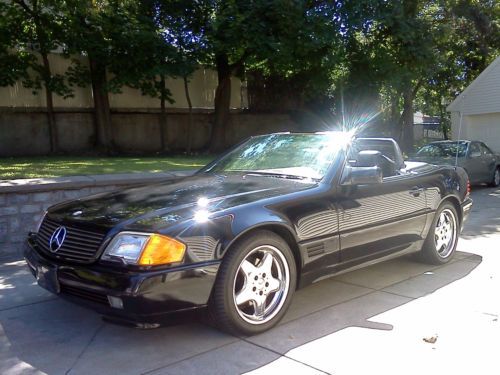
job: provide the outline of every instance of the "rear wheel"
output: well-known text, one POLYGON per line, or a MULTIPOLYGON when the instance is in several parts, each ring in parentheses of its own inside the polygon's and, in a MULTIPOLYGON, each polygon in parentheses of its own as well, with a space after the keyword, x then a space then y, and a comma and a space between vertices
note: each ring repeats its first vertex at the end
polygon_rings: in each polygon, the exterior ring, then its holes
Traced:
POLYGON ((495 170, 492 180, 490 183, 490 186, 494 187, 498 187, 500 184, 500 167, 497 167, 495 170))
POLYGON ((451 260, 455 252, 458 240, 459 232, 459 222, 457 213, 455 208, 450 202, 444 202, 437 210, 431 227, 422 249, 422 257, 425 262, 438 265, 446 263, 451 260))
POLYGON ((231 333, 253 335, 267 330, 276 325, 284 315, 291 301, 296 284, 296 269, 294 256, 286 242, 280 237, 269 231, 259 231, 253 233, 227 252, 219 270, 209 307, 210 314, 216 325, 223 330, 231 333))

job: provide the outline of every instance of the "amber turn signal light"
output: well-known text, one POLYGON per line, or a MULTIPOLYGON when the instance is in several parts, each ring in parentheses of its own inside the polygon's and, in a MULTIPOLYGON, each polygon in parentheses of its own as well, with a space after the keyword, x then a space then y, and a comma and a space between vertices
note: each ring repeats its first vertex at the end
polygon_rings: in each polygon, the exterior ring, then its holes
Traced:
POLYGON ((146 244, 138 261, 138 265, 160 265, 178 262, 182 261, 186 248, 184 244, 174 239, 158 234, 152 234, 146 244))

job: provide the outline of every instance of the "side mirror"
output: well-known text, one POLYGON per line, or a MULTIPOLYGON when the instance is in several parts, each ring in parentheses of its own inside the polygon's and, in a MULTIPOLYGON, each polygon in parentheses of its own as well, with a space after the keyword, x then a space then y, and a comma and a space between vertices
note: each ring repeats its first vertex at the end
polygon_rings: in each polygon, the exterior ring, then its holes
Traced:
POLYGON ((383 178, 382 174, 382 170, 378 166, 368 167, 358 167, 346 166, 343 173, 342 178, 342 185, 355 185, 374 184, 381 183, 383 178))
POLYGON ((360 167, 372 167, 378 165, 383 154, 379 151, 373 150, 363 150, 358 153, 357 158, 356 165, 360 167))

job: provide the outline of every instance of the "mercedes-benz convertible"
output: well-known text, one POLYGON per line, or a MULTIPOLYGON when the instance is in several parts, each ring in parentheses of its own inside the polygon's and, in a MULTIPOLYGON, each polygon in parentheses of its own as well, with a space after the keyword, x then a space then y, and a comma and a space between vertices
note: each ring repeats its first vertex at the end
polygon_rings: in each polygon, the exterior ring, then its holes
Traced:
POLYGON ((91 307, 111 319, 151 327, 163 321, 170 313, 207 308, 208 314, 221 329, 235 333, 254 334, 267 330, 277 324, 287 311, 296 289, 333 275, 407 253, 418 253, 425 261, 435 264, 447 263, 453 257, 461 229, 473 203, 469 196, 467 173, 460 167, 437 166, 419 162, 404 162, 397 143, 389 138, 355 138, 340 132, 322 133, 280 133, 252 137, 229 151, 191 176, 60 203, 49 208, 37 230, 29 235, 24 254, 29 267, 41 286, 60 296, 91 307))

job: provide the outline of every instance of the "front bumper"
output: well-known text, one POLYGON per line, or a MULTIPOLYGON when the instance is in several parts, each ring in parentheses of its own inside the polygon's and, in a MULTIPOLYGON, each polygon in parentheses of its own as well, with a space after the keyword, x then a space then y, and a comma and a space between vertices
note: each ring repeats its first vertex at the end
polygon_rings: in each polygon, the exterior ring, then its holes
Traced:
POLYGON ((463 226, 469 215, 472 208, 473 202, 471 198, 469 197, 468 196, 461 204, 462 212, 461 229, 463 229, 463 226))
POLYGON ((182 266, 167 270, 135 271, 124 269, 117 269, 97 264, 93 265, 77 265, 57 262, 44 256, 39 250, 31 237, 25 244, 24 257, 32 273, 36 278, 39 285, 55 294, 77 303, 91 308, 112 319, 132 323, 159 323, 171 313, 203 307, 207 304, 218 269, 220 263, 210 263, 182 266))

